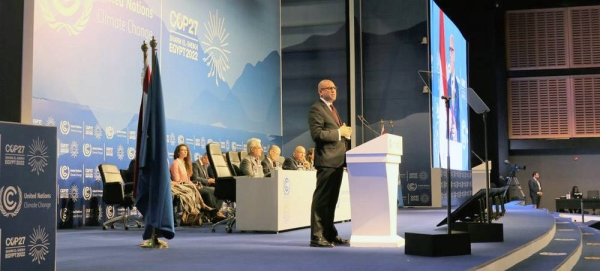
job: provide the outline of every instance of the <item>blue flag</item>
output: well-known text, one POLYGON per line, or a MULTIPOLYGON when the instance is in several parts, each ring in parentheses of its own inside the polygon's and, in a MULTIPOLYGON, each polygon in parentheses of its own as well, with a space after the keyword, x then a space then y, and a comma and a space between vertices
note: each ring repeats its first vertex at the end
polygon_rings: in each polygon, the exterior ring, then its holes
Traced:
POLYGON ((171 239, 175 236, 173 212, 173 202, 170 184, 170 176, 166 138, 165 119, 161 81, 157 53, 153 51, 152 72, 146 103, 144 106, 142 130, 139 148, 139 172, 137 188, 136 206, 144 217, 145 223, 144 240, 150 239, 153 232, 159 237, 171 239))

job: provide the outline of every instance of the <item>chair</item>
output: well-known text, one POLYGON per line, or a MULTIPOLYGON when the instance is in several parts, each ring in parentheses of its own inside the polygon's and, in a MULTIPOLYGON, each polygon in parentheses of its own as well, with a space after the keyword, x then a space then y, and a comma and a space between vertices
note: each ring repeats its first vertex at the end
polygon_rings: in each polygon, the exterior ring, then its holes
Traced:
POLYGON ((247 151, 242 150, 242 151, 239 152, 239 158, 241 162, 247 155, 247 151))
POLYGON ((222 154, 220 144, 215 142, 207 144, 206 149, 207 157, 212 168, 215 180, 215 189, 214 193, 217 198, 226 202, 228 206, 227 218, 214 224, 213 223, 212 232, 215 232, 215 227, 221 224, 225 224, 227 233, 231 233, 232 229, 235 224, 235 211, 233 207, 236 200, 236 180, 231 168, 225 160, 222 154))
POLYGON ((242 174, 240 166, 241 165, 241 161, 239 153, 236 151, 230 151, 226 153, 227 162, 234 176, 241 176, 242 174))
POLYGON ((133 182, 124 182, 124 176, 127 176, 126 170, 119 170, 115 164, 100 164, 98 167, 103 184, 103 193, 102 200, 107 205, 117 205, 125 208, 124 214, 119 216, 114 217, 108 220, 103 223, 103 228, 105 231, 108 227, 115 228, 114 223, 122 223, 125 230, 129 229, 130 222, 133 222, 139 228, 143 227, 143 222, 138 218, 130 215, 132 209, 134 205, 133 192, 133 182))

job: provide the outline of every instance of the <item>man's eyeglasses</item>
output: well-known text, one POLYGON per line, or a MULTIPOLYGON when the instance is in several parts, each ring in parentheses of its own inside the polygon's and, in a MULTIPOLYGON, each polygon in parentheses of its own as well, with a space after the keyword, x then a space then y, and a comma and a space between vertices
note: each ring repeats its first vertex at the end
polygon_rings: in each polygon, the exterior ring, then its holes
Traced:
POLYGON ((332 87, 325 87, 320 89, 323 90, 328 90, 329 91, 338 89, 334 86, 332 87))

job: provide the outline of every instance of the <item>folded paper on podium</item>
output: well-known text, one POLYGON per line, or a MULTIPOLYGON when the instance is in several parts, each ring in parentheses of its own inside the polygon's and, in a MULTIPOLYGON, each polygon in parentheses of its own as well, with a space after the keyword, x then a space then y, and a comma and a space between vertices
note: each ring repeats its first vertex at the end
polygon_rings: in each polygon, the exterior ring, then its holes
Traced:
POLYGON ((349 181, 352 224, 352 233, 350 241, 350 245, 354 247, 399 247, 404 245, 404 239, 397 234, 397 202, 399 169, 402 153, 402 137, 391 134, 384 134, 357 147, 347 152, 347 165, 349 181))

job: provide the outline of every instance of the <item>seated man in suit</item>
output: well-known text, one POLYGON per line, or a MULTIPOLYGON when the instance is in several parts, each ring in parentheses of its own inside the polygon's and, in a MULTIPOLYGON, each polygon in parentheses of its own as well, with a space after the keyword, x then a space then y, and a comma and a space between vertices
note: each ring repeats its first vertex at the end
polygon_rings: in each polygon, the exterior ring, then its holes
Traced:
POLYGON ((215 181, 214 177, 209 177, 209 164, 208 157, 205 152, 202 157, 196 160, 192 165, 193 170, 192 172, 191 181, 196 184, 205 203, 211 207, 218 209, 220 209, 222 205, 223 201, 217 199, 214 193, 215 188, 214 187, 215 181))
POLYGON ((240 168, 244 176, 257 177, 264 177, 264 174, 260 159, 263 153, 263 149, 262 148, 260 139, 252 138, 247 141, 247 146, 248 154, 241 162, 240 168))
POLYGON ((276 168, 280 166, 278 161, 280 156, 281 151, 279 147, 276 145, 271 145, 268 151, 268 153, 266 157, 262 160, 261 165, 262 165, 265 176, 271 176, 271 172, 276 168))
POLYGON ((292 157, 286 158, 282 167, 282 169, 287 170, 306 170, 310 169, 310 165, 305 159, 305 154, 306 152, 304 147, 302 146, 297 146, 294 151, 292 157))

